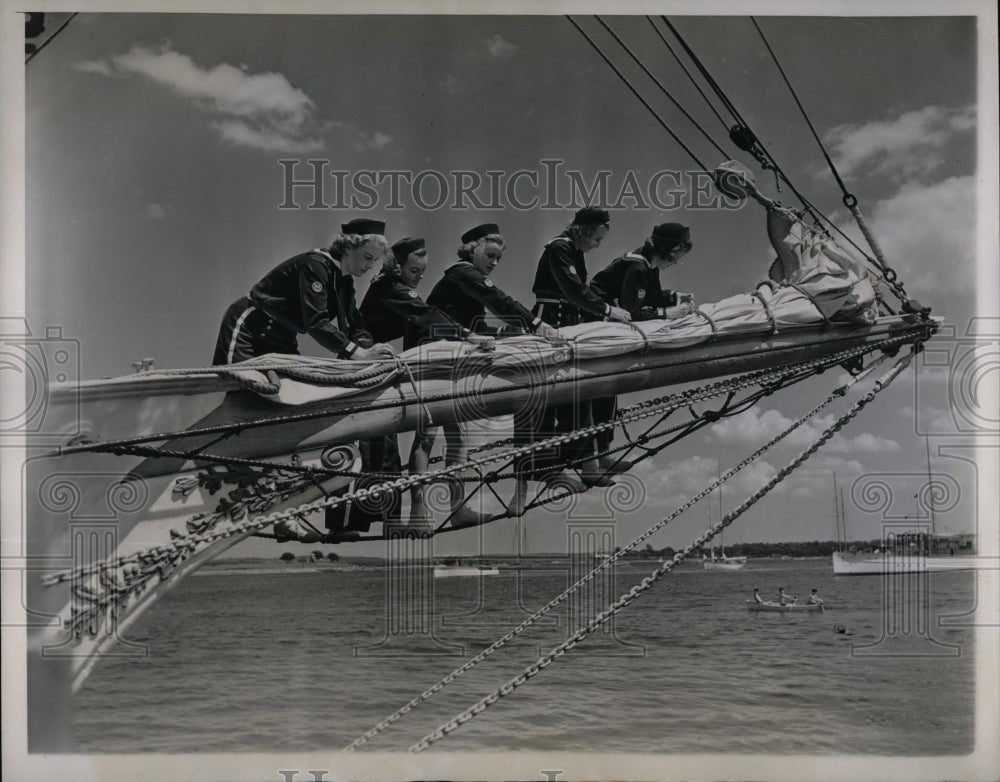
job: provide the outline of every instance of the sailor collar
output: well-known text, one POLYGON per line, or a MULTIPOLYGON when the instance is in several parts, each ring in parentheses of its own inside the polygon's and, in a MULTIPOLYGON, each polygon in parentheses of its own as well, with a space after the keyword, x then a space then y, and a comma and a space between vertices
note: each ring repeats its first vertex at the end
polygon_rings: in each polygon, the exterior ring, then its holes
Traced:
POLYGON ((319 248, 314 248, 311 252, 322 256, 335 266, 337 270, 342 272, 342 268, 339 260, 335 258, 327 251, 319 248))
POLYGON ((624 259, 631 260, 636 260, 643 261, 648 268, 655 268, 653 263, 648 259, 640 253, 636 252, 630 252, 623 255, 624 259))

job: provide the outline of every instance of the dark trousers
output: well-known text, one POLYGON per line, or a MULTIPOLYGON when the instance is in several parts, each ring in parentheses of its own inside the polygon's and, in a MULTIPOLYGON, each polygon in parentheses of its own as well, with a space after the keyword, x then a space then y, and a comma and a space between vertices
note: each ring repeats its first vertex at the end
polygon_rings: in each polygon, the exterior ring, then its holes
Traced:
POLYGON ((231 305, 226 311, 220 328, 212 362, 214 366, 235 363, 270 353, 298 354, 297 339, 296 334, 283 326, 253 304, 249 297, 243 297, 231 305))
MULTIPOLYGON (((526 409, 516 412, 514 421, 515 441, 518 446, 529 445, 556 436, 570 433, 578 429, 591 426, 595 421, 591 400, 580 396, 569 402, 551 405, 535 402, 530 409, 526 409)), ((594 458, 594 438, 581 438, 544 451, 535 453, 533 458, 520 458, 514 468, 522 471, 531 470, 538 472, 560 465, 594 458)), ((557 328, 581 323, 580 311, 566 302, 557 303, 537 302, 532 312, 545 322, 557 328)))
MULTIPOLYGON (((327 528, 334 532, 347 529, 366 533, 373 522, 399 519, 402 501, 400 493, 395 491, 382 493, 377 497, 357 501, 327 509, 325 519, 327 528)), ((340 493, 370 488, 399 477, 402 470, 396 433, 359 441, 363 475, 355 481, 351 487, 345 487, 340 493), (370 475, 370 473, 391 473, 387 476, 370 475)))
MULTIPOLYGON (((617 396, 594 399, 591 403, 592 418, 594 424, 602 424, 611 422, 614 418, 617 411, 617 396)), ((614 436, 614 429, 610 428, 596 434, 596 445, 599 452, 607 451, 611 446, 614 436)))

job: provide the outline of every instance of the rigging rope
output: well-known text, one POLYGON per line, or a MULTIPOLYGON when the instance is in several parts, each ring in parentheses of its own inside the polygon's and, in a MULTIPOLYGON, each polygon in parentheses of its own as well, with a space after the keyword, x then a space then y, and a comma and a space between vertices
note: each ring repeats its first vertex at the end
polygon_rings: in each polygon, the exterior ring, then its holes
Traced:
POLYGON ((693 552, 712 540, 715 536, 771 491, 775 486, 796 469, 858 414, 908 366, 916 351, 912 350, 904 356, 860 399, 844 414, 821 434, 817 440, 776 473, 774 477, 716 524, 635 586, 564 641, 545 654, 521 673, 427 735, 407 750, 413 753, 423 751, 487 709, 528 681, 605 624, 670 572, 693 552))
POLYGON ((729 127, 702 89, 663 34, 659 27, 655 23, 651 16, 646 15, 646 18, 664 45, 674 58, 679 66, 688 78, 699 94, 705 100, 706 104, 718 119, 724 130, 728 133, 729 127))
POLYGON ((805 121, 818 145, 825 159, 843 194, 845 206, 849 206, 848 199, 852 199, 856 203, 856 198, 849 192, 826 148, 819 136, 804 107, 769 42, 755 17, 751 16, 751 21, 759 34, 765 46, 790 92, 805 121))
POLYGON ((113 559, 44 576, 41 583, 50 585, 83 575, 90 575, 127 564, 157 562, 177 556, 186 555, 202 544, 211 543, 221 538, 252 534, 276 523, 327 508, 331 508, 353 501, 376 499, 389 492, 401 492, 412 487, 431 483, 459 472, 484 467, 488 464, 529 455, 541 450, 568 443, 583 436, 589 436, 613 429, 617 426, 651 417, 668 408, 676 409, 753 385, 763 385, 788 375, 805 374, 808 369, 818 372, 876 350, 885 350, 915 340, 917 336, 911 333, 864 344, 821 359, 813 359, 788 367, 755 371, 664 397, 662 405, 652 406, 642 403, 632 412, 613 421, 592 426, 580 431, 559 435, 494 456, 473 460, 439 470, 400 478, 346 494, 322 499, 273 513, 251 517, 222 529, 175 538, 170 543, 156 546, 113 559))
POLYGON ((60 34, 75 17, 80 12, 73 12, 62 24, 59 28, 58 28, 25 59, 25 65, 35 57, 52 41, 60 34))
MULTIPOLYGON (((773 170, 778 178, 787 184, 799 200, 806 212, 811 215, 817 225, 828 225, 867 259, 872 262, 876 262, 859 245, 797 189, 778 164, 774 158, 755 135, 734 104, 730 101, 721 87, 715 80, 679 32, 666 17, 661 15, 661 19, 676 37, 719 99, 730 112, 737 123, 730 130, 731 140, 739 147, 753 156, 765 170, 773 170)), ((824 227, 823 232, 828 233, 824 227)))
POLYGON ((376 725, 345 748, 345 752, 354 751, 381 733, 401 718, 518 636, 576 592, 675 519, 755 461, 782 440, 835 401, 844 396, 850 388, 868 376, 889 357, 884 353, 861 372, 836 389, 823 401, 802 416, 756 451, 722 474, 712 483, 690 498, 666 517, 655 524, 625 546, 616 549, 615 553, 495 642, 376 725))
POLYGON ((663 93, 707 139, 723 157, 728 157, 727 153, 708 132, 680 103, 619 36, 599 15, 595 18, 642 70, 659 88, 663 93))
POLYGON ((597 44, 579 25, 571 16, 567 15, 567 18, 623 82, 635 96, 677 143, 695 162, 701 169, 707 171, 707 167, 667 124, 659 115, 648 102, 628 80, 597 44))
MULTIPOLYGON (((576 376, 552 376, 541 383, 536 379, 495 388, 477 388, 463 392, 444 392, 419 397, 408 401, 396 399, 339 407, 335 410, 323 409, 261 417, 245 421, 163 432, 102 442, 90 442, 60 447, 50 455, 58 456, 81 452, 112 452, 119 448, 167 440, 182 439, 217 434, 228 436, 237 435, 248 429, 332 417, 344 418, 351 415, 385 409, 404 407, 408 404, 462 401, 469 398, 505 394, 512 391, 536 389, 543 386, 554 386, 577 382, 576 376)), ((634 371, 629 368, 589 373, 587 379, 603 379, 627 375, 634 371)), ((677 361, 669 361, 663 364, 650 364, 647 369, 652 371, 668 366, 678 366, 677 361)), ((191 374, 205 374, 221 368, 208 368, 182 371, 191 374)), ((192 451, 192 458, 198 458, 196 451, 192 451)))
MULTIPOLYGON (((797 94, 762 29, 755 18, 751 16, 751 20, 762 40, 819 147, 827 163, 843 194, 842 200, 845 207, 851 211, 868 243, 888 283, 895 289, 897 281, 894 274, 890 277, 887 272, 893 272, 889 267, 880 244, 859 209, 857 197, 849 191, 797 94)), ((907 297, 901 284, 898 285, 899 292, 903 294, 900 298, 905 301, 907 297)))

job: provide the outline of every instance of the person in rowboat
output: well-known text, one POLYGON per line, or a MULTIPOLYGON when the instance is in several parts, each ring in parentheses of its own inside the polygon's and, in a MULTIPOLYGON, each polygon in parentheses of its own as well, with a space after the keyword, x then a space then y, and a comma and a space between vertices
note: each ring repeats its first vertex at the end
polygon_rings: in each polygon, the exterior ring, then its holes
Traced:
MULTIPOLYGON (((457 253, 459 260, 445 271, 428 296, 427 303, 439 308, 463 327, 475 333, 496 337, 512 336, 531 332, 556 344, 563 344, 557 331, 499 288, 490 277, 503 255, 506 245, 498 225, 486 222, 463 233, 457 253), (492 326, 486 322, 487 311, 502 321, 499 326, 492 326)), ((482 523, 488 517, 466 508, 462 482, 457 478, 449 482, 452 512, 451 527, 464 527, 482 523)), ((456 424, 456 429, 447 434, 446 466, 458 465, 467 461, 465 438, 461 434, 461 424, 456 424)))
POLYGON ((753 590, 753 599, 757 604, 762 604, 766 602, 760 597, 759 590, 756 586, 753 590))
MULTIPOLYGON (((454 320, 440 309, 425 302, 416 291, 427 269, 428 253, 425 240, 420 237, 405 237, 392 245, 392 255, 386 258, 367 291, 360 307, 365 326, 377 341, 388 343, 402 337, 405 351, 427 340, 465 340, 487 350, 493 348, 495 339, 471 331, 454 320)), ((378 472, 401 472, 401 466, 396 435, 390 435, 362 442, 378 472)), ((435 435, 420 429, 415 434, 409 458, 409 471, 411 475, 427 472, 435 435)), ((415 486, 411 491, 410 527, 424 533, 432 530, 425 500, 426 486, 415 486)), ((468 521, 479 523, 464 504, 452 518, 452 524, 468 521)), ((448 426, 445 433, 452 438, 462 436, 459 428, 448 426)), ((449 450, 459 452, 463 447, 461 442, 451 444, 449 450)))
MULTIPOLYGON (((696 309, 692 295, 662 288, 659 273, 676 265, 692 248, 690 229, 682 224, 670 222, 656 225, 641 247, 617 258, 593 277, 591 288, 610 306, 620 307, 628 312, 632 321, 659 320, 670 320, 686 316, 696 309)), ((592 400, 593 419, 595 424, 608 423, 614 419, 617 404, 615 396, 592 400)), ((627 472, 633 466, 629 461, 608 456, 598 457, 601 469, 611 473, 627 472)), ((605 453, 611 448, 614 435, 613 428, 599 433, 596 437, 598 454, 605 453)))
POLYGON ((818 590, 815 588, 813 588, 807 601, 807 605, 818 605, 823 606, 824 602, 818 595, 818 590))
POLYGON ((779 587, 779 605, 788 605, 795 604, 798 599, 796 595, 792 595, 785 592, 783 587, 779 587))

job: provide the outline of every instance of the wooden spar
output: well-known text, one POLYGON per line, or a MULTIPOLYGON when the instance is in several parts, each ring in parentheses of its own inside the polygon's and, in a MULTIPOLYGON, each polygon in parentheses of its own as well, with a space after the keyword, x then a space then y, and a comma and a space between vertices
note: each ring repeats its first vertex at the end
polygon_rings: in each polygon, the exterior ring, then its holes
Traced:
MULTIPOLYGON (((548 368, 566 382, 546 382, 535 365, 498 374, 472 373, 454 383, 448 378, 428 378, 418 382, 423 405, 417 404, 416 389, 407 382, 375 388, 337 399, 297 406, 282 406, 248 391, 220 396, 220 382, 201 377, 154 379, 148 390, 143 380, 133 380, 133 397, 123 397, 121 383, 112 381, 107 388, 95 385, 81 389, 80 410, 141 404, 132 414, 118 414, 116 430, 97 433, 103 442, 128 435, 165 433, 238 424, 246 428, 217 442, 219 433, 176 437, 163 446, 165 450, 186 451, 210 444, 206 452, 225 457, 266 458, 367 437, 414 430, 421 422, 426 407, 436 424, 505 415, 533 406, 561 403, 580 397, 595 398, 673 386, 756 370, 771 369, 828 356, 835 352, 897 336, 928 337, 937 324, 908 317, 894 317, 867 328, 840 324, 827 328, 790 329, 777 335, 721 339, 679 349, 583 360, 579 363, 548 368), (135 415, 148 410, 154 423, 135 415), (456 389, 469 397, 455 400, 456 389), (267 424, 276 417, 293 418, 267 424)), ((185 459, 157 457, 146 460, 132 473, 146 478, 185 470, 185 459)), ((227 380, 221 388, 233 388, 227 380)))

